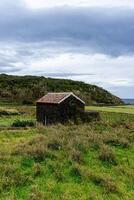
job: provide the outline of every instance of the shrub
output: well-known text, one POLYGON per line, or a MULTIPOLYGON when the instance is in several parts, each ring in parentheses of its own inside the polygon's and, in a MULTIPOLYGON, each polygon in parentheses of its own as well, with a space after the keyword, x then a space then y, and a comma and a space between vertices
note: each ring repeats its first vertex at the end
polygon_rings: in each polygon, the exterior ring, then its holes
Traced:
POLYGON ((98 185, 100 185, 103 179, 102 178, 102 177, 92 174, 90 176, 91 181, 95 184, 98 185))
POLYGON ((45 158, 46 149, 43 145, 37 144, 36 146, 32 146, 31 149, 28 150, 28 154, 34 158, 36 160, 34 161, 40 162, 44 160, 45 158))
POLYGON ((116 183, 111 179, 104 179, 103 183, 102 181, 102 187, 103 185, 107 193, 114 193, 118 192, 118 189, 116 183))
POLYGON ((134 131, 134 124, 133 120, 132 121, 126 122, 125 121, 125 126, 126 128, 131 130, 134 131))
POLYGON ((38 191, 39 190, 35 187, 34 186, 31 190, 31 191, 28 197, 27 196, 27 200, 44 200, 45 198, 44 199, 44 194, 42 192, 38 191))
POLYGON ((55 168, 53 174, 57 181, 60 182, 64 180, 64 178, 62 174, 60 169, 59 168, 55 168))
POLYGON ((110 139, 111 138, 107 139, 105 143, 107 144, 111 144, 110 145, 124 148, 128 148, 130 144, 129 140, 125 138, 112 138, 110 139))
POLYGON ((16 115, 20 115, 20 114, 17 110, 11 109, 7 110, 9 109, 3 110, 0 109, 0 116, 5 116, 16 115))
POLYGON ((103 145, 100 150, 99 157, 99 159, 110 164, 117 164, 116 158, 114 153, 113 152, 111 148, 106 145, 103 145))
POLYGON ((12 186, 16 187, 19 186, 23 186, 27 184, 27 182, 31 182, 32 180, 30 176, 28 176, 20 171, 20 169, 13 167, 15 166, 10 165, 6 165, 2 168, 4 169, 1 169, 3 174, 2 173, 1 182, 1 186, 3 190, 10 190, 12 186))
POLYGON ((44 160, 45 158, 46 149, 44 145, 40 144, 31 145, 29 144, 24 144, 22 145, 17 147, 16 151, 13 153, 20 155, 28 156, 33 158, 35 161, 40 162, 44 160))
POLYGON ((61 148, 61 146, 59 142, 55 140, 53 141, 48 144, 48 148, 52 150, 60 150, 61 148))
POLYGON ((25 174, 18 171, 17 171, 12 178, 13 180, 13 185, 15 185, 15 187, 22 186, 26 185, 28 182, 32 182, 32 177, 25 175, 25 174))
POLYGON ((33 102, 30 100, 23 100, 22 103, 24 105, 33 105, 33 102))
POLYGON ((64 173, 62 173, 62 172, 64 168, 62 164, 61 163, 61 162, 54 160, 56 161, 49 161, 47 164, 47 166, 51 173, 53 175, 57 182, 62 182, 64 179, 64 173))
POLYGON ((17 121, 13 122, 12 127, 31 127, 35 125, 33 121, 29 120, 21 120, 23 121, 19 120, 15 120, 17 121))
POLYGON ((74 150, 79 151, 81 151, 79 152, 85 153, 87 152, 89 148, 88 141, 86 137, 84 137, 84 135, 79 134, 78 136, 76 132, 73 133, 72 131, 73 135, 72 136, 70 134, 70 137, 72 137, 72 139, 68 138, 67 137, 67 141, 68 145, 67 143, 69 149, 72 151, 72 150, 76 151, 74 150))
POLYGON ((82 153, 78 150, 73 149, 70 153, 70 158, 71 160, 76 162, 80 164, 81 163, 83 162, 82 155, 82 153))
POLYGON ((5 177, 6 176, 12 176, 14 173, 15 175, 16 169, 13 165, 8 164, 10 165, 3 165, 3 166, 0 170, 2 170, 2 171, 5 177))
POLYGON ((96 121, 100 120, 100 113, 96 111, 86 111, 82 113, 81 112, 80 118, 82 122, 87 123, 94 121, 96 121))
POLYGON ((88 140, 90 147, 91 147, 96 150, 98 150, 103 144, 103 142, 102 135, 100 134, 93 133, 89 135, 88 140))
POLYGON ((128 148, 129 147, 129 143, 128 139, 124 138, 120 138, 119 140, 118 138, 118 143, 120 147, 124 148, 128 148))
POLYGON ((39 163, 35 163, 33 167, 34 176, 37 176, 41 175, 41 165, 39 163))
POLYGON ((73 167, 72 165, 71 171, 71 175, 78 179, 79 180, 81 180, 82 176, 81 169, 80 165, 74 165, 73 167))
POLYGON ((113 193, 118 192, 118 189, 116 183, 110 178, 105 178, 107 177, 103 178, 102 176, 93 175, 92 174, 90 178, 94 184, 104 187, 104 189, 105 189, 107 193, 113 193))
POLYGON ((46 137, 44 136, 37 136, 29 141, 17 146, 13 153, 14 154, 26 156, 33 158, 36 162, 41 162, 45 160, 46 158, 50 158, 52 159, 56 157, 47 149, 47 142, 48 142, 46 137))

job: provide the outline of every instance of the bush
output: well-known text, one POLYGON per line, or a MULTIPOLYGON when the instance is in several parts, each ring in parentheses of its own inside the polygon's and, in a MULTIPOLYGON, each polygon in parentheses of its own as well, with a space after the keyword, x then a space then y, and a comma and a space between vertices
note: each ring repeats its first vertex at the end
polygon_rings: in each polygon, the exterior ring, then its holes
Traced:
POLYGON ((20 114, 17 110, 11 109, 7 110, 9 109, 3 110, 0 109, 0 116, 7 116, 16 115, 20 115, 20 114))
POLYGON ((102 183, 102 185, 105 189, 107 193, 114 193, 118 192, 118 189, 116 183, 111 179, 106 179, 106 177, 102 183))
POLYGON ((104 178, 100 176, 95 175, 91 175, 90 179, 91 179, 94 184, 104 187, 104 189, 105 189, 107 193, 114 193, 118 192, 118 189, 116 183, 110 178, 105 178, 107 177, 104 178))
POLYGON ((2 190, 6 190, 6 191, 11 189, 13 185, 14 187, 23 186, 27 184, 27 183, 32 181, 32 178, 29 176, 28 176, 20 171, 20 169, 15 167, 11 165, 4 165, 2 169, 1 167, 0 169, 2 172, 2 174, 0 182, 2 189, 2 190))
POLYGON ((124 148, 128 148, 130 144, 129 140, 125 138, 114 138, 116 139, 112 138, 114 139, 110 138, 112 139, 107 139, 106 142, 106 144, 110 144, 110 145, 124 148))
POLYGON ((27 199, 28 200, 44 200, 45 198, 44 199, 44 194, 42 192, 38 191, 36 187, 33 187, 31 190, 31 191, 27 199))
POLYGON ((81 121, 84 123, 88 123, 93 121, 97 121, 100 120, 100 113, 96 111, 84 111, 86 112, 82 112, 80 116, 81 121))
POLYGON ((43 161, 45 158, 46 151, 46 147, 44 145, 40 144, 31 145, 29 144, 25 144, 20 146, 19 146, 16 151, 15 154, 21 155, 28 156, 32 158, 36 161, 39 162, 43 161))
POLYGON ((129 147, 129 143, 128 139, 124 138, 120 138, 119 140, 118 138, 118 143, 120 147, 124 148, 128 148, 129 147))
POLYGON ((82 154, 79 150, 77 150, 73 149, 70 153, 70 158, 71 160, 80 164, 81 163, 83 163, 82 154))
POLYGON ((103 138, 101 134, 97 134, 93 132, 93 133, 88 136, 88 140, 89 144, 90 147, 96 150, 100 149, 100 148, 103 144, 103 138))
POLYGON ((33 105, 33 102, 30 100, 23 100, 22 103, 24 105, 33 105))
POLYGON ((55 158, 53 154, 48 150, 47 146, 47 142, 48 142, 45 136, 36 136, 36 137, 27 142, 23 143, 20 145, 18 145, 13 153, 13 154, 18 155, 28 156, 28 157, 32 158, 37 162, 41 162, 45 160, 46 158, 50 158, 51 159, 55 158))
POLYGON ((35 163, 33 167, 34 176, 37 176, 41 175, 41 165, 39 163, 35 163))
POLYGON ((61 146, 58 141, 55 140, 53 141, 52 142, 48 144, 48 148, 52 150, 60 150, 61 148, 61 146))
POLYGON ((56 179, 58 182, 62 182, 64 179, 64 177, 61 171, 61 169, 57 168, 55 168, 53 174, 56 179))
POLYGON ((99 157, 99 159, 110 164, 117 164, 116 158, 114 153, 113 153, 112 149, 107 146, 108 145, 103 145, 100 150, 99 157))
POLYGON ((76 164, 77 165, 72 166, 71 171, 71 175, 75 177, 76 179, 81 180, 82 176, 81 168, 80 165, 76 164))
POLYGON ((17 121, 13 122, 12 127, 33 127, 35 125, 33 121, 29 120, 21 120, 23 121, 19 120, 15 120, 17 121))

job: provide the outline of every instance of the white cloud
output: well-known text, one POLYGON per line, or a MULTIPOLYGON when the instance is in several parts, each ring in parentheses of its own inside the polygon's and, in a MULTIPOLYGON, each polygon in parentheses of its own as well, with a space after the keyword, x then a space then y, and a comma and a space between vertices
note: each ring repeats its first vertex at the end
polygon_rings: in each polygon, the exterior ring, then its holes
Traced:
POLYGON ((59 47, 47 46, 46 47, 38 45, 26 44, 7 45, 5 44, 2 49, 2 44, 1 42, 0 59, 0 73, 6 73, 20 75, 28 75, 26 74, 54 77, 65 78, 82 81, 100 86, 108 90, 121 97, 133 97, 131 90, 133 90, 134 84, 134 79, 133 81, 134 73, 134 55, 114 57, 102 54, 92 53, 88 53, 71 51, 67 48, 63 49, 59 47), (131 89, 128 93, 129 87, 131 89), (121 89, 125 87, 125 90, 121 89))
POLYGON ((25 1, 30 8, 34 8, 34 9, 46 7, 62 6, 66 5, 71 6, 89 6, 89 7, 93 6, 110 7, 118 6, 120 7, 125 6, 130 7, 134 7, 134 1, 132 0, 25 0, 25 1))

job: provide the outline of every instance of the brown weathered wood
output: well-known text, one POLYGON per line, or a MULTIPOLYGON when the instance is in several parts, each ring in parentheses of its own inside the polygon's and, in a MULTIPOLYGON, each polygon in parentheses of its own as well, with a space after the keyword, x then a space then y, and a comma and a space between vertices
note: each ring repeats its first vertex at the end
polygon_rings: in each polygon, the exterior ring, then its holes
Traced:
MULTIPOLYGON (((58 103, 57 99, 58 97, 58 92, 56 95, 56 101, 55 103, 53 96, 51 92, 51 98, 53 98, 48 101, 48 100, 50 97, 44 98, 43 96, 44 102, 39 100, 38 100, 36 105, 37 107, 36 112, 37 122, 42 124, 45 125, 61 123, 63 124, 69 122, 67 121, 71 120, 75 121, 78 115, 80 116, 80 113, 84 112, 84 108, 85 106, 84 102, 75 96, 74 96, 71 92, 69 96, 67 92, 67 99, 65 95, 63 95, 63 101, 60 99, 61 103, 58 103), (45 101, 47 99, 47 104, 45 101), (50 102, 52 103, 49 103, 50 102)), ((59 93, 60 98, 61 98, 61 93, 59 93)), ((55 98, 55 94, 54 92, 54 96, 55 98)), ((65 94, 64 92, 63 94, 65 94)))

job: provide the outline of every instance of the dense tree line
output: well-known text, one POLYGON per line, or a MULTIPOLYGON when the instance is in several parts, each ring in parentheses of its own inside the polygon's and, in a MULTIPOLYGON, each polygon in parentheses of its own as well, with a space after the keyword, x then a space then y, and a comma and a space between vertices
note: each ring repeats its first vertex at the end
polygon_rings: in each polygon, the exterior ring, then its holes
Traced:
POLYGON ((86 102, 86 104, 107 104, 111 105, 115 104, 119 104, 123 103, 120 99, 102 88, 98 87, 94 85, 87 84, 83 82, 63 79, 57 79, 41 77, 33 76, 14 76, 2 74, 0 76, 0 95, 1 101, 15 102, 19 103, 28 104, 35 103, 36 100, 48 92, 68 92, 72 91, 86 102))

